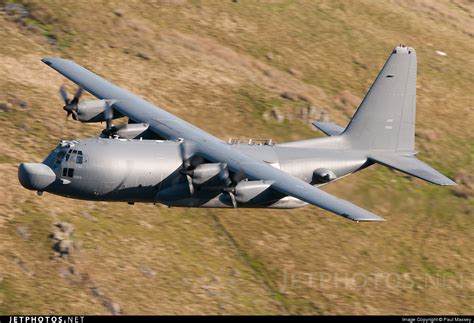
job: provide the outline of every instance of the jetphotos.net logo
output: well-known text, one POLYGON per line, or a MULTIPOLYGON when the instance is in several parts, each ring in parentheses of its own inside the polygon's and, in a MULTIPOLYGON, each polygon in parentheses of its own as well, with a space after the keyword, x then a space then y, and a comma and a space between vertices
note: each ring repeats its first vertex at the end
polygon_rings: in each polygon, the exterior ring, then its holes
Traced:
POLYGON ((8 321, 1 320, 0 323, 83 323, 84 317, 82 316, 10 316, 8 321))

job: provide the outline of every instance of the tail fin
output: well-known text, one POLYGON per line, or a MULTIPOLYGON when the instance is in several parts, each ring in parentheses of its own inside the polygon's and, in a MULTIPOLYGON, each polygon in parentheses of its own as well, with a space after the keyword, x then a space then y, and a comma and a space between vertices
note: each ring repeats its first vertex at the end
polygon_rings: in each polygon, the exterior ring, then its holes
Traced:
POLYGON ((414 152, 416 101, 416 82, 417 66, 416 51, 411 47, 399 46, 394 49, 390 56, 360 105, 346 129, 342 135, 354 149, 391 151, 403 151, 414 152))

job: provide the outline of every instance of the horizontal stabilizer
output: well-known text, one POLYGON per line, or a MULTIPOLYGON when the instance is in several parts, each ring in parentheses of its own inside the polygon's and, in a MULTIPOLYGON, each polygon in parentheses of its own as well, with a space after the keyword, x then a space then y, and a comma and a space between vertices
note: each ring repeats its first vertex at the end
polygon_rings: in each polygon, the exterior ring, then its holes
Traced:
POLYGON ((326 122, 320 122, 316 121, 311 124, 324 133, 329 136, 336 136, 340 134, 344 131, 344 128, 338 125, 332 123, 326 122))
POLYGON ((393 154, 379 154, 375 153, 368 156, 373 161, 386 166, 397 170, 407 174, 435 184, 442 185, 456 185, 456 183, 450 179, 440 173, 428 165, 414 157, 408 156, 404 156, 393 154))

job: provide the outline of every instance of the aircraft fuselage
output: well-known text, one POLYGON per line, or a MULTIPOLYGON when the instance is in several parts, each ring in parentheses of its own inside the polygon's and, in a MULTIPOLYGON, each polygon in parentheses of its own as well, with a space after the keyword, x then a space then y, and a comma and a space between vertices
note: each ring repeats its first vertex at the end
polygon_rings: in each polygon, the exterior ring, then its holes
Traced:
MULTIPOLYGON (((21 164, 19 172, 20 180, 25 187, 41 192, 45 191, 57 195, 85 200, 160 203, 170 206, 187 207, 232 207, 232 201, 223 189, 226 185, 222 182, 222 178, 216 175, 204 182, 195 185, 195 192, 191 195, 186 178, 181 172, 183 163, 178 142, 172 141, 111 139, 97 138, 73 141, 64 141, 55 148, 41 164, 21 164), (35 180, 34 176, 41 176, 42 181, 35 180)), ((366 167, 368 163, 363 153, 351 152, 334 149, 314 149, 268 145, 235 144, 232 149, 237 149, 255 159, 263 161, 309 183, 319 186, 366 167), (330 172, 331 176, 327 180, 315 177, 315 172, 330 172)), ((250 190, 250 197, 238 203, 238 207, 258 207, 291 208, 303 206, 307 204, 295 198, 285 196, 270 189, 250 190)))

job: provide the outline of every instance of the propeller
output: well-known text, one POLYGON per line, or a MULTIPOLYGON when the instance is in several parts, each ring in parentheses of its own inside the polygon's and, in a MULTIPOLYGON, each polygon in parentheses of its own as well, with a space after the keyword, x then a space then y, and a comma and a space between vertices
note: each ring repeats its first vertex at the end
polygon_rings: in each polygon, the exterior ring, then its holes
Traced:
POLYGON ((246 178, 246 176, 243 170, 239 168, 239 171, 235 172, 231 177, 227 177, 228 182, 227 186, 223 188, 223 192, 228 194, 234 208, 237 208, 237 203, 235 195, 236 193, 236 187, 238 183, 246 178))
POLYGON ((106 104, 105 110, 104 112, 104 116, 106 123, 106 130, 109 131, 111 130, 113 125, 112 126, 113 114, 114 114, 113 111, 112 105, 117 101, 115 100, 105 100, 106 104))
POLYGON ((77 107, 80 97, 81 96, 83 91, 83 87, 79 86, 73 98, 69 100, 69 97, 64 85, 63 84, 60 88, 59 92, 65 104, 63 108, 67 113, 66 120, 72 115, 73 120, 77 120, 77 107))
POLYGON ((195 190, 194 186, 192 177, 193 173, 193 169, 201 162, 202 162, 202 158, 196 157, 195 159, 192 155, 192 144, 184 140, 182 140, 179 146, 180 156, 182 160, 182 168, 180 171, 181 174, 185 175, 187 180, 190 194, 194 196, 195 190))
POLYGON ((225 187, 223 190, 223 192, 227 193, 229 196, 231 201, 234 208, 237 208, 237 202, 235 196, 236 191, 235 186, 228 186, 230 187, 225 187))

